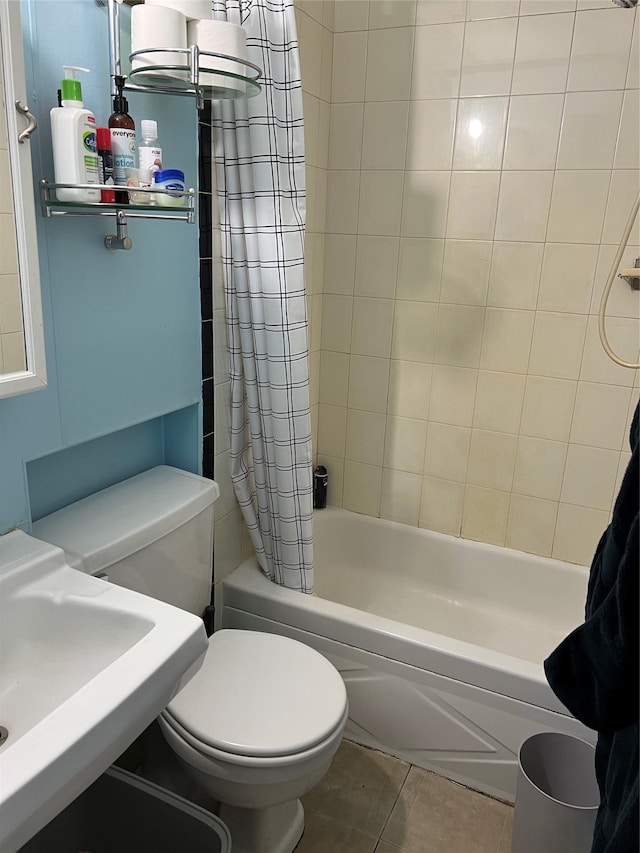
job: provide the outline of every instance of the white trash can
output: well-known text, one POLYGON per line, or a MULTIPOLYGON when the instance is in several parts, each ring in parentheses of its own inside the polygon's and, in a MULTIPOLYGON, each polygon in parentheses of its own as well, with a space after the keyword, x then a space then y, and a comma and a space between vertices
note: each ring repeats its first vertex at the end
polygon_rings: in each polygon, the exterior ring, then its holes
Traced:
POLYGON ((590 853, 594 825, 599 803, 599 795, 594 766, 595 747, 585 741, 563 733, 544 732, 529 737, 520 747, 511 853, 590 853))

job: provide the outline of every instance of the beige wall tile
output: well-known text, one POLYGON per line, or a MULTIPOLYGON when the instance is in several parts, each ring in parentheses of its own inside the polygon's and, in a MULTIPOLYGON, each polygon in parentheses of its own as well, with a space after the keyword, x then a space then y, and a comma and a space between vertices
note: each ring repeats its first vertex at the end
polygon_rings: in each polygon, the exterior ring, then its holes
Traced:
POLYGON ((356 255, 357 239, 356 235, 342 235, 326 234, 325 241, 324 286, 324 293, 349 295, 353 294, 355 281, 356 255))
POLYGON ((394 302, 390 299, 384 299, 357 297, 354 300, 352 333, 351 338, 351 352, 360 355, 368 355, 386 358, 390 358, 394 308, 394 302))
POLYGON ((464 98, 459 100, 454 151, 453 168, 457 170, 477 169, 482 170, 501 169, 509 99, 505 97, 488 97, 486 98, 464 98))
MULTIPOLYGON (((599 339, 597 317, 591 315, 588 319, 584 350, 580 372, 580 379, 586 381, 631 386, 634 380, 634 372, 615 363, 604 352, 599 339)), ((606 323, 607 338, 614 350, 622 359, 637 363, 640 346, 637 321, 608 316, 606 323)))
POLYGON ((368 411, 385 413, 387 405, 387 397, 390 365, 388 359, 376 358, 365 356, 352 355, 350 359, 349 384, 348 407, 368 411))
POLYGON ((338 352, 348 353, 351 349, 351 334, 353 303, 353 297, 327 294, 323 298, 322 329, 322 349, 338 352))
POLYGON ((320 374, 319 403, 338 406, 347 406, 349 380, 350 354, 326 351, 322 351, 320 361, 320 374))
POLYGON ((392 360, 391 363, 387 409, 390 415, 427 420, 433 366, 430 364, 398 360, 392 360))
POLYGON ((23 327, 22 310, 22 302, 21 293, 18 275, 0 275, 0 333, 8 333, 21 331, 23 327))
POLYGON ((571 379, 577 379, 580 372, 580 365, 584 341, 587 317, 581 315, 538 311, 536 315, 529 367, 529 372, 535 375, 571 379))
POLYGON ((514 309, 486 308, 480 365, 484 369, 520 373, 526 373, 534 322, 534 312, 514 309))
POLYGON ((241 546, 242 540, 241 513, 239 507, 229 514, 215 522, 214 543, 214 579, 216 583, 225 579, 242 561, 242 550, 241 546))
MULTIPOLYGON (((411 92, 411 100, 417 100, 458 97, 464 32, 465 25, 461 23, 445 23, 435 26, 417 26, 414 41, 413 66, 411 92)), ((420 17, 420 8, 417 15, 420 17)))
POLYGON ((627 18, 615 13, 617 9, 613 6, 608 9, 578 12, 576 19, 567 87, 568 91, 586 91, 624 88, 632 32, 627 18))
POLYGON ((387 417, 384 457, 384 464, 386 468, 421 474, 424 466, 427 425, 427 421, 395 417, 387 417))
POLYGON ((334 11, 334 18, 333 27, 335 33, 339 33, 356 30, 364 30, 368 29, 369 21, 369 2, 361 0, 336 0, 334 11))
POLYGON ((418 526, 420 502, 422 486, 422 477, 417 474, 399 470, 383 469, 381 505, 380 512, 381 517, 398 522, 418 526))
POLYGON ((607 169, 612 167, 622 107, 622 91, 570 92, 566 95, 557 164, 557 169, 607 169))
POLYGON ((626 85, 628 89, 638 89, 640 85, 640 20, 636 14, 636 19, 633 32, 631 48, 626 81, 626 85))
POLYGON ((518 442, 513 483, 513 491, 519 494, 559 501, 562 488, 565 464, 567 453, 567 444, 543 439, 527 437, 520 435, 518 442))
POLYGON ((509 493, 467 484, 465 494, 462 527, 462 537, 498 545, 503 545, 505 541, 509 506, 509 493))
POLYGON ((367 32, 336 32, 333 41, 333 53, 332 86, 331 95, 333 103, 348 102, 364 102, 367 43, 367 32))
POLYGON ((384 452, 386 419, 384 414, 349 409, 347 421, 345 458, 350 461, 360 462, 378 466, 382 465, 384 452))
POLYGON ((358 234, 358 211, 360 187, 360 173, 356 171, 329 171, 327 177, 327 233, 358 234))
POLYGON ((389 29, 370 30, 368 37, 366 82, 365 97, 367 101, 395 101, 406 100, 410 97, 413 40, 415 28, 407 26, 389 29))
POLYGON ((453 172, 451 178, 450 199, 446 234, 448 238, 469 239, 493 239, 496 218, 499 184, 499 172, 453 172))
POLYGON ((538 300, 537 306, 538 310, 588 314, 598 253, 598 246, 585 244, 576 244, 548 243, 545 248, 538 300))
POLYGON ((597 544, 608 523, 608 513, 603 511, 561 503, 559 505, 552 555, 554 558, 582 565, 589 566, 593 558, 597 544))
POLYGON ((454 134, 456 122, 457 100, 452 99, 428 100, 412 100, 410 104, 407 146, 406 166, 408 170, 424 171, 433 170, 450 170, 452 161, 454 134))
POLYGON ((640 144, 638 130, 640 123, 640 90, 625 91, 623 102, 621 121, 614 162, 614 169, 640 169, 640 144))
POLYGON ((499 19, 467 22, 465 30, 464 46, 460 87, 460 96, 495 95, 510 94, 511 80, 518 22, 516 18, 499 19))
POLYGON ((355 293, 359 296, 366 296, 393 299, 396 292, 396 274, 398 261, 399 239, 395 237, 373 237, 364 235, 358 237, 356 261, 356 276, 355 293))
POLYGON ((467 20, 478 20, 487 18, 506 17, 518 16, 519 4, 519 0, 469 0, 467 7, 467 20))
MULTIPOLYGON (((607 317, 622 317, 640 319, 640 303, 637 292, 617 281, 618 286, 614 285, 610 292, 606 311, 607 317)), ((618 246, 610 245, 600 245, 591 302, 590 313, 594 314, 598 312, 604 287, 617 251, 618 246)), ((622 256, 621 264, 622 268, 632 267, 640 253, 640 246, 628 245, 622 256)))
POLYGON ((382 29, 400 27, 413 27, 415 23, 416 9, 416 0, 381 0, 370 0, 369 29, 382 29))
POLYGON ((626 416, 631 398, 631 389, 621 386, 612 386, 579 381, 570 439, 574 443, 613 450, 619 450, 625 437, 626 416))
POLYGON ((344 508, 367 515, 378 516, 380 508, 382 473, 381 467, 349 461, 345 461, 343 492, 343 504, 344 508))
POLYGON ((362 141, 362 168, 366 170, 403 170, 405 166, 405 159, 409 110, 409 101, 387 101, 367 103, 364 109, 364 131, 362 141))
POLYGON ((520 431, 521 435, 568 442, 571 427, 577 387, 577 381, 528 375, 526 379, 526 384, 520 431))
POLYGON ((465 21, 466 5, 466 0, 417 0, 416 23, 417 26, 460 21, 465 21))
MULTIPOLYGON (((640 186, 640 171, 617 170, 612 173, 603 229, 602 238, 603 243, 619 244, 637 193, 640 186)), ((637 245, 640 241, 640 223, 636 220, 630 234, 630 242, 637 245)))
POLYGON ((479 370, 473 422, 474 428, 517 434, 519 430, 524 395, 526 376, 518 374, 479 370))
POLYGON ((8 373, 26 370, 26 360, 24 338, 22 331, 5 333, 0 335, 0 344, 2 348, 3 358, 3 370, 8 373))
POLYGON ((317 450, 319 454, 340 457, 345 456, 347 411, 346 407, 331 406, 319 404, 319 420, 317 450))
POLYGON ((464 367, 477 367, 479 363, 481 346, 483 338, 483 330, 485 310, 483 307, 466 305, 453 305, 441 303, 439 307, 435 350, 434 359, 436 363, 464 367))
POLYGON ((470 241, 446 240, 440 296, 440 302, 455 304, 485 305, 486 301, 491 259, 492 243, 488 241, 470 241))
POLYGON ((432 362, 434 354, 437 324, 438 306, 433 303, 398 301, 395 306, 391 358, 404 361, 432 362))
POLYGON ((320 96, 321 78, 322 34, 322 26, 304 11, 298 11, 297 18, 300 49, 303 90, 316 97, 320 96))
POLYGON ((328 165, 330 169, 338 170, 347 169, 360 169, 362 144, 364 104, 348 104, 336 103, 331 106, 329 157, 328 165))
POLYGON ((444 240, 423 238, 404 238, 400 238, 396 298, 400 300, 437 302, 439 298, 444 248, 444 240))
POLYGON ((550 170, 555 168, 563 109, 564 96, 560 94, 534 94, 511 97, 503 168, 507 170, 516 169, 535 169, 550 170))
POLYGON ((558 502, 550 501, 512 493, 510 505, 505 546, 523 551, 551 557, 558 507, 558 502))
POLYGON ((400 225, 402 209, 403 181, 403 171, 362 171, 360 193, 358 221, 358 230, 360 234, 396 236, 400 234, 400 225))
POLYGON ((402 215, 401 232, 402 236, 439 238, 445 235, 450 178, 449 172, 439 171, 406 171, 404 175, 404 185, 402 203, 402 215))
POLYGON ((576 505, 589 507, 593 509, 608 510, 613 496, 613 490, 616 479, 619 455, 616 451, 571 444, 568 450, 561 495, 561 501, 576 505))
POLYGON ((462 483, 466 481, 469 450, 471 438, 471 429, 432 421, 428 424, 424 470, 425 474, 433 477, 451 480, 462 483))
POLYGON ((429 419, 437 422, 470 427, 472 424, 478 371, 473 369, 435 365, 433 369, 429 411, 429 419))
POLYGON ((552 18, 541 15, 521 18, 519 25, 511 93, 516 94, 552 93, 565 91, 574 25, 574 14, 554 14, 552 18))
POLYGON ((423 477, 419 522, 419 526, 456 536, 460 536, 464 498, 464 484, 431 477, 423 477))
POLYGON ((518 439, 516 435, 473 429, 471 439, 467 475, 467 483, 488 488, 510 491, 512 484, 518 439))
POLYGON ((493 250, 487 304, 492 307, 530 309, 535 309, 543 257, 544 243, 501 242, 497 241, 493 243, 493 250))
POLYGON ((545 14, 575 11, 576 7, 576 0, 521 0, 520 11, 520 16, 538 14, 545 14))
POLYGON ((545 239, 550 205, 553 173, 544 171, 512 171, 503 173, 501 182, 495 236, 496 240, 517 241, 541 241, 545 239))

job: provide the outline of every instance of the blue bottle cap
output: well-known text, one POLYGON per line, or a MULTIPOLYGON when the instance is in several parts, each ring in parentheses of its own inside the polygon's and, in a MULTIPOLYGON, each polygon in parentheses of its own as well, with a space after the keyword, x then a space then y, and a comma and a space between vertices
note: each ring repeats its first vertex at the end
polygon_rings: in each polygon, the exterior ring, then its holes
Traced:
POLYGON ((156 183, 162 183, 168 181, 173 181, 177 180, 184 183, 185 178, 183 171, 174 169, 157 170, 154 174, 154 179, 156 183))

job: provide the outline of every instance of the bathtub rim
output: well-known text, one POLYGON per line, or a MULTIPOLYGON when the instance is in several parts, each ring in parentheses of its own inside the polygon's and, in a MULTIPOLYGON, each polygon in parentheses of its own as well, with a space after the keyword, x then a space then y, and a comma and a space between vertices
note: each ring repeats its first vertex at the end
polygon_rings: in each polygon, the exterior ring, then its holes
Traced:
POLYGON ((246 611, 324 637, 478 687, 567 716, 572 716, 555 696, 547 683, 542 664, 537 664, 377 615, 349 606, 280 586, 271 581, 261 570, 253 555, 246 560, 222 581, 222 606, 246 611))

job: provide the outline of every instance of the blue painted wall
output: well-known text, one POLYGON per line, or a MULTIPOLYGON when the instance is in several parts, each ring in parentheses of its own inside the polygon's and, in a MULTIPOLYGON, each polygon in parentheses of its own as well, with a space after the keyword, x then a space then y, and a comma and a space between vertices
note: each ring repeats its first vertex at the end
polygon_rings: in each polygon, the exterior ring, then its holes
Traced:
MULTIPOLYGON (((106 251, 103 236, 115 232, 112 219, 93 217, 38 218, 38 232, 49 387, 43 390, 0 401, 0 534, 16 526, 29 530, 32 500, 37 515, 146 468, 165 461, 198 472, 200 464, 200 326, 198 228, 183 222, 131 221, 129 231, 134 243, 132 251, 106 251), (31 462, 44 456, 51 457, 39 463, 31 462)), ((49 116, 65 63, 92 68, 91 75, 82 75, 84 103, 104 126, 110 114, 107 11, 91 0, 21 1, 30 105, 40 124, 32 142, 34 180, 53 177, 49 116)), ((166 167, 183 168, 190 187, 197 182, 197 111, 192 98, 129 93, 129 108, 138 128, 141 118, 157 118, 166 167)), ((121 7, 126 28, 128 8, 121 7)))

